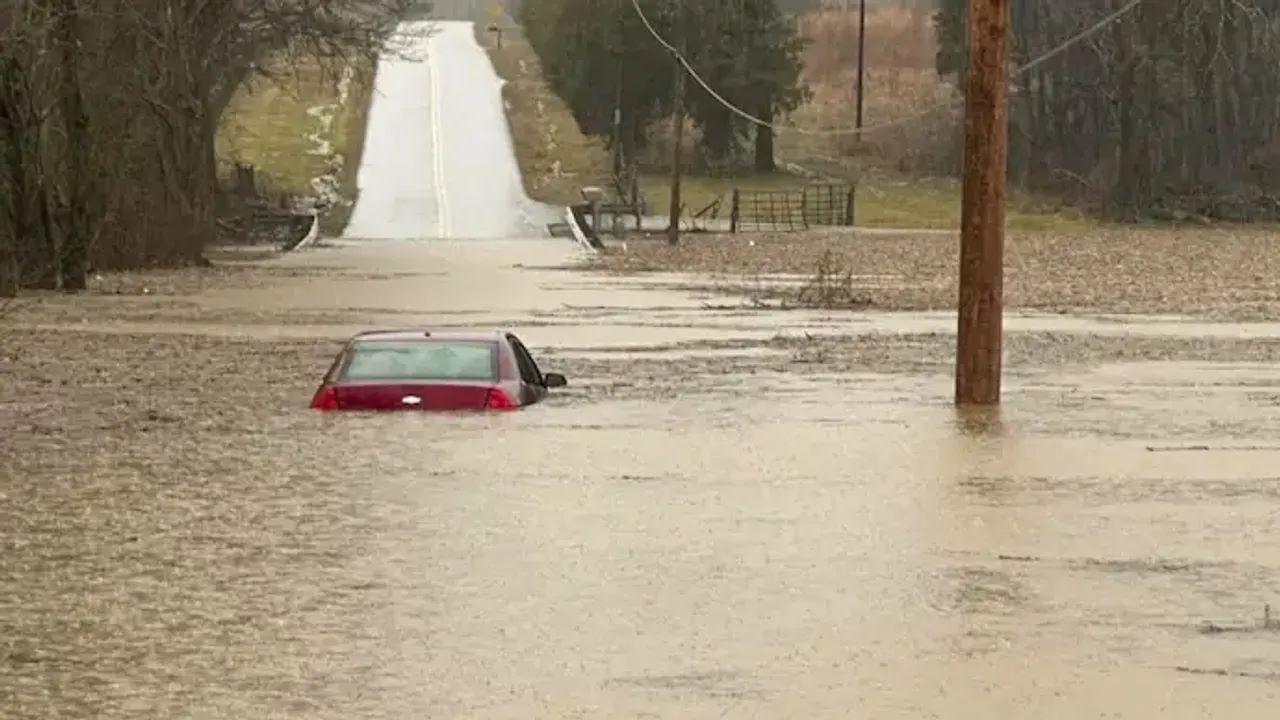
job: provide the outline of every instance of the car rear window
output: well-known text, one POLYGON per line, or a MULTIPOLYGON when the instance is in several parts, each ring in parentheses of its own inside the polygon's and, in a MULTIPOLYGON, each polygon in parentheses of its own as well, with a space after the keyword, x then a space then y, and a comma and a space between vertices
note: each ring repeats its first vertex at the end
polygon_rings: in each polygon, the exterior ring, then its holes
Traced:
POLYGON ((425 341, 366 341, 355 344, 341 376, 345 380, 430 380, 453 381, 497 381, 496 344, 481 342, 425 341))

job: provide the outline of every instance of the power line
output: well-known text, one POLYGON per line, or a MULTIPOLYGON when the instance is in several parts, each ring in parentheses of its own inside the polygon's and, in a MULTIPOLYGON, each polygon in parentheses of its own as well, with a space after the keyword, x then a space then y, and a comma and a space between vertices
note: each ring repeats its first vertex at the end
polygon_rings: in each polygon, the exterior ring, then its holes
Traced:
MULTIPOLYGON (((633 7, 646 29, 660 45, 674 56, 692 78, 712 97, 730 111, 752 123, 778 131, 792 131, 802 135, 825 136, 858 135, 903 126, 960 103, 962 99, 952 99, 938 103, 922 111, 893 121, 857 128, 822 130, 813 130, 794 125, 779 124, 763 120, 739 108, 722 96, 701 77, 681 53, 661 36, 649 21, 638 0, 631 0, 633 7)), ((1130 0, 1130 2, 1083 31, 1069 38, 1049 51, 1014 70, 1010 77, 1019 77, 1102 30, 1134 10, 1146 0, 1130 0)))

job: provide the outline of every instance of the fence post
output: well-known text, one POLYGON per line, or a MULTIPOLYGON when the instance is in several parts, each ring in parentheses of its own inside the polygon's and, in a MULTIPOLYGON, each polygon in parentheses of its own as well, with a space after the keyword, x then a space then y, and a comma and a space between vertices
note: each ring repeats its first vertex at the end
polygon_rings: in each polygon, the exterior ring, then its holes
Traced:
POLYGON ((801 228, 805 230, 809 229, 808 195, 807 190, 802 190, 800 194, 800 210, 801 228))
POLYGON ((730 222, 730 230, 731 234, 736 234, 739 228, 740 212, 740 192, 738 188, 734 188, 732 194, 730 222))
POLYGON ((845 226, 854 227, 855 218, 856 182, 850 184, 847 196, 845 211, 845 226))

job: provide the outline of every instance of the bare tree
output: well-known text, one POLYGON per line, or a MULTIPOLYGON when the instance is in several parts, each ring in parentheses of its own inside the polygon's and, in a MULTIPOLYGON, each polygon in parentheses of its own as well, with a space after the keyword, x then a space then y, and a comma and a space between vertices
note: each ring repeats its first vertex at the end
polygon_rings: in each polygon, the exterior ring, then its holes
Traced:
MULTIPOLYGON (((1280 75, 1273 70, 1280 57, 1280 4, 1273 0, 1170 0, 1141 3, 1086 41, 1074 44, 1019 77, 1011 108, 1010 168, 1012 180, 1038 190, 1057 191, 1078 187, 1122 216, 1186 212, 1239 221, 1280 219, 1280 75)), ((1012 13, 1014 52, 1024 63, 1055 50, 1061 42, 1129 4, 1100 0, 1061 3, 1015 0, 1012 13)), ((940 70, 952 71, 963 67, 963 0, 946 0, 939 22, 942 44, 940 70)))
POLYGON ((55 68, 52 62, 52 16, 48 9, 30 1, 8 4, 0 14, 0 157, 3 163, 0 184, 5 209, 0 219, 0 290, 11 293, 24 284, 46 287, 58 287, 58 274, 48 261, 58 255, 57 236, 52 231, 50 199, 47 171, 48 123, 53 114, 55 68))
POLYGON ((83 289, 89 266, 193 261, 213 236, 219 200, 215 140, 219 122, 238 87, 255 76, 265 76, 279 59, 316 64, 335 72, 357 54, 374 54, 406 10, 423 4, 412 0, 8 0, 0 5, 0 253, 0 295, 25 285, 72 290, 83 289))

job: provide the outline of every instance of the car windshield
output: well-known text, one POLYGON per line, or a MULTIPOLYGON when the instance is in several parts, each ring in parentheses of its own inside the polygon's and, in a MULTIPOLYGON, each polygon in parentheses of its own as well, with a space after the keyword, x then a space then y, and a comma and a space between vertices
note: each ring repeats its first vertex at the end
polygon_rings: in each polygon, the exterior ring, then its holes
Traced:
POLYGON ((368 341, 357 343, 343 372, 342 380, 429 380, 452 381, 497 381, 495 343, 438 341, 368 341))

